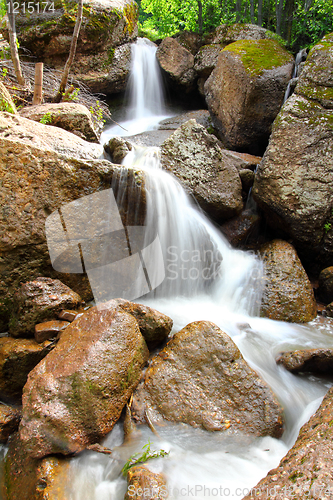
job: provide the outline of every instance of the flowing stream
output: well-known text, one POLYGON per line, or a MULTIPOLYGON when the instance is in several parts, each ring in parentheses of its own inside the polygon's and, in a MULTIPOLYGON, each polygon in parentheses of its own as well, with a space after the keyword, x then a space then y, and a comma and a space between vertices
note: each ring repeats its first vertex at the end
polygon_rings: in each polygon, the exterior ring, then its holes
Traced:
MULTIPOLYGON (((125 158, 124 166, 134 165, 145 170, 147 195, 147 242, 154 234, 158 234, 163 252, 166 276, 162 284, 147 296, 137 300, 166 313, 173 319, 175 332, 191 322, 198 320, 213 321, 229 335, 238 346, 247 362, 266 380, 277 396, 285 411, 285 431, 282 440, 266 437, 257 439, 195 429, 182 424, 171 424, 159 430, 160 437, 156 437, 148 427, 142 426, 140 436, 134 441, 123 443, 123 428, 119 422, 102 444, 115 450, 111 457, 92 452, 82 454, 71 461, 71 483, 68 500, 122 500, 126 491, 126 482, 120 472, 126 460, 150 440, 152 449, 170 451, 167 457, 156 459, 146 464, 154 471, 163 472, 167 478, 169 498, 242 498, 271 468, 276 467, 296 439, 300 427, 314 413, 331 383, 313 376, 295 376, 275 364, 275 358, 279 351, 294 349, 332 346, 333 322, 319 317, 310 324, 300 325, 270 320, 258 317, 263 273, 262 264, 254 254, 232 249, 226 240, 187 196, 178 182, 160 168, 158 148, 145 149, 137 147, 125 158)), ((131 135, 154 127, 167 113, 163 105, 163 98, 155 58, 155 46, 140 38, 133 48, 133 62, 130 84, 132 90, 127 120, 121 124, 127 131, 116 125, 103 133, 103 142, 114 135, 131 135)))

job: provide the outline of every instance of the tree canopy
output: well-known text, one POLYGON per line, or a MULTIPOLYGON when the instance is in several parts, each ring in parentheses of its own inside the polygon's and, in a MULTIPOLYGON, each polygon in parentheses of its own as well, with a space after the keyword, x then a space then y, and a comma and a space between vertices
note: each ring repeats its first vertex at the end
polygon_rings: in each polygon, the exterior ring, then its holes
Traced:
POLYGON ((180 31, 185 30, 200 32, 207 32, 211 31, 220 24, 237 22, 257 24, 273 31, 280 35, 286 40, 289 47, 295 50, 312 45, 329 32, 333 32, 333 0, 139 0, 140 12, 140 25, 143 32, 155 39, 160 37, 171 36, 180 31))

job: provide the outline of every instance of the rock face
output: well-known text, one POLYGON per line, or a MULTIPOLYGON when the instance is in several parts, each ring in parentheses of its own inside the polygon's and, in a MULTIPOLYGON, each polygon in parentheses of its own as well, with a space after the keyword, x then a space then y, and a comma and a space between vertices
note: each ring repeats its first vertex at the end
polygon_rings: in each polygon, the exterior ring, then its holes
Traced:
POLYGON ((279 240, 275 240, 264 245, 260 250, 261 255, 264 262, 265 268, 264 288, 261 309, 261 315, 272 319, 291 322, 299 322, 301 323, 310 321, 316 316, 317 310, 316 304, 312 287, 310 282, 293 246, 285 241, 279 240))
POLYGON ((213 123, 224 143, 228 148, 258 154, 265 149, 271 130, 271 125, 278 113, 282 104, 285 91, 294 66, 293 57, 274 40, 242 40, 231 44, 221 51, 216 67, 206 82, 204 90, 206 99, 213 123))
POLYGON ((187 191, 195 197, 201 207, 216 221, 223 221, 241 212, 243 205, 241 193, 241 181, 235 165, 237 162, 229 152, 223 151, 216 137, 210 134, 192 118, 178 129, 162 144, 161 155, 161 161, 162 167, 170 171, 176 176, 187 191))
POLYGON ((166 481, 162 474, 152 472, 147 468, 143 466, 135 466, 130 469, 127 475, 128 487, 124 500, 139 500, 143 498, 139 491, 147 493, 146 497, 150 500, 162 500, 168 497, 168 493, 166 481))
POLYGON ((233 341, 213 323, 202 321, 189 324, 174 336, 164 349, 155 357, 146 372, 144 384, 140 386, 134 394, 132 409, 142 420, 145 411, 149 411, 149 415, 153 421, 163 420, 162 416, 167 420, 186 423, 196 427, 202 427, 210 431, 242 432, 249 435, 262 436, 267 435, 280 436, 282 432, 282 410, 268 387, 247 364, 233 341))
POLYGON ((333 370, 333 349, 310 349, 308 350, 299 350, 287 352, 283 352, 276 360, 277 364, 281 364, 289 371, 294 373, 303 372, 326 373, 331 374, 333 370))
POLYGON ((0 111, 5 112, 7 112, 15 114, 17 113, 17 110, 14 102, 10 94, 5 86, 1 81, 0 84, 0 111))
POLYGON ((0 216, 0 319, 0 330, 4 331, 8 322, 9 312, 13 295, 20 285, 39 276, 48 276, 58 278, 76 291, 86 300, 93 298, 87 276, 83 274, 71 274, 55 271, 51 265, 45 234, 45 221, 50 214, 66 204, 83 197, 110 188, 111 182, 116 197, 119 187, 119 180, 122 180, 122 197, 124 204, 118 206, 125 225, 126 221, 131 225, 143 224, 145 214, 144 175, 128 168, 126 180, 121 168, 105 160, 98 159, 103 150, 102 146, 89 143, 62 129, 41 124, 28 119, 6 113, 0 113, 0 176, 2 180, 2 189, 0 193, 0 201, 2 208, 0 216), (135 216, 131 203, 136 205, 135 216))
POLYGON ((332 213, 333 199, 333 96, 332 92, 333 80, 331 69, 333 62, 332 48, 333 44, 333 35, 327 35, 322 41, 312 48, 306 61, 295 92, 286 102, 274 123, 273 132, 262 163, 257 172, 253 190, 253 195, 258 204, 265 211, 267 223, 272 227, 284 231, 291 239, 301 255, 312 262, 314 258, 324 266, 331 265, 331 257, 333 250, 333 217, 332 213))
POLYGON ((8 452, 5 458, 5 467, 4 482, 5 496, 6 500, 15 500, 21 498, 40 500, 65 500, 69 497, 66 489, 70 476, 70 464, 68 459, 52 456, 44 458, 40 460, 31 458, 27 453, 17 433, 11 436, 8 443, 8 452))
POLYGON ((75 309, 82 304, 82 300, 79 295, 58 280, 54 280, 50 278, 39 278, 35 280, 24 284, 14 295, 14 304, 10 321, 10 332, 13 337, 26 337, 33 336, 35 332, 35 325, 44 321, 53 319, 62 309, 75 309))
POLYGON ((109 432, 119 418, 123 408, 137 384, 141 375, 141 371, 148 357, 148 350, 135 319, 128 313, 94 307, 72 323, 63 333, 56 347, 29 375, 27 383, 24 388, 22 418, 19 431, 21 439, 31 457, 39 458, 54 453, 70 454, 83 450, 86 446, 97 442, 109 432))
POLYGON ((20 111, 20 115, 24 117, 38 122, 42 119, 47 120, 47 124, 61 128, 74 133, 83 139, 90 142, 98 142, 98 137, 93 124, 91 114, 87 108, 80 104, 64 102, 66 103, 52 104, 44 104, 36 106, 26 107, 20 111))
POLYGON ((330 388, 319 409, 301 429, 296 443, 282 460, 277 468, 271 470, 265 478, 261 480, 243 500, 268 500, 272 499, 281 500, 288 498, 313 498, 319 500, 330 497, 332 492, 332 446, 333 432, 332 423, 333 401, 333 389, 330 388))
POLYGON ((241 40, 260 40, 264 39, 273 40, 279 40, 279 37, 274 33, 268 30, 257 25, 249 24, 236 23, 231 25, 229 24, 223 24, 219 26, 211 33, 206 36, 205 41, 206 44, 222 44, 225 46, 236 41, 241 40))
POLYGON ((325 303, 329 303, 333 301, 333 266, 327 268, 322 270, 319 276, 319 288, 318 292, 320 296, 320 297, 325 303))
POLYGON ((182 89, 186 93, 191 92, 194 88, 194 84, 196 76, 196 73, 194 69, 194 59, 193 55, 173 38, 165 38, 159 46, 156 53, 156 56, 161 68, 167 77, 171 87, 173 87, 177 90, 182 89))
MULTIPOLYGON (((90 0, 84 4, 82 21, 75 59, 71 69, 72 74, 78 79, 82 76, 86 83, 90 80, 94 84, 94 80, 108 80, 108 69, 113 59, 115 48, 121 45, 135 40, 137 36, 137 29, 138 7, 134 0, 106 0, 102 2, 98 0, 90 0)), ((35 57, 53 67, 63 67, 68 55, 76 17, 77 5, 73 0, 64 4, 60 0, 54 2, 55 12, 35 12, 30 15, 21 14, 16 16, 16 27, 21 47, 28 49, 35 57)), ((7 30, 4 25, 1 30, 5 37, 8 37, 7 30)))
POLYGON ((0 397, 2 401, 18 404, 21 403, 22 390, 26 382, 29 373, 50 351, 52 347, 48 341, 43 344, 38 344, 35 340, 29 339, 16 339, 9 337, 2 337, 0 340, 0 397))

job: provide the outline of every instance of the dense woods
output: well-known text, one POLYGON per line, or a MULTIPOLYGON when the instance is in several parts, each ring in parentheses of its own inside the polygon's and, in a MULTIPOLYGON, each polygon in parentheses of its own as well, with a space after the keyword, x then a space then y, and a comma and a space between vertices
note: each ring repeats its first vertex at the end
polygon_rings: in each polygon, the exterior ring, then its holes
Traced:
POLYGON ((324 34, 333 30, 333 0, 202 0, 139 0, 141 30, 150 36, 157 38, 172 35, 181 30, 189 30, 201 33, 209 32, 222 23, 232 23, 236 22, 257 24, 273 31, 285 39, 289 47, 295 50, 315 44, 324 34))

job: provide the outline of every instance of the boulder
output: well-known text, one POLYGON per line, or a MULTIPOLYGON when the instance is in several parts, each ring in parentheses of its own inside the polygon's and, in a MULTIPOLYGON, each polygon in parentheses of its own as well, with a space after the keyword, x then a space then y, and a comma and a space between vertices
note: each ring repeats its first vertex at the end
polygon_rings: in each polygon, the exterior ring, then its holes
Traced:
POLYGON ((215 68, 206 82, 204 89, 206 99, 213 123, 226 147, 255 154, 259 154, 265 150, 271 130, 271 126, 282 105, 285 91, 292 74, 294 63, 294 59, 277 41, 264 39, 266 40, 243 40, 232 43, 221 51, 215 68))
POLYGON ((16 339, 9 337, 0 337, 0 397, 2 401, 18 404, 21 403, 22 390, 27 380, 28 375, 31 370, 49 353, 53 346, 48 342, 39 345, 34 339, 16 339))
POLYGON ((19 437, 18 433, 14 433, 10 438, 8 442, 8 451, 5 458, 4 471, 4 487, 6 500, 15 500, 23 498, 31 500, 64 500, 68 499, 67 485, 70 480, 70 460, 59 456, 51 456, 41 459, 35 459, 30 457, 27 453, 19 437))
POLYGON ((196 110, 180 114, 180 115, 165 119, 159 122, 159 130, 175 130, 185 123, 191 119, 194 119, 198 123, 207 129, 211 128, 212 125, 210 115, 208 110, 196 110))
MULTIPOLYGON (((144 224, 145 210, 144 174, 136 169, 128 169, 125 177, 123 169, 105 160, 98 159, 103 150, 102 146, 89 143, 64 130, 6 113, 0 113, 0 176, 2 180, 2 189, 0 193, 0 201, 2 208, 0 218, 0 330, 5 331, 8 321, 13 295, 20 285, 39 276, 46 276, 58 278, 79 293, 84 300, 91 300, 93 296, 86 273, 71 274, 67 271, 53 269, 46 240, 45 223, 48 216, 73 201, 109 189, 111 184, 116 197, 118 196, 120 179, 122 192, 119 196, 118 208, 123 224, 133 225, 144 224)), ((92 232, 100 222, 98 218, 99 212, 94 213, 95 220, 91 218, 91 209, 89 213, 92 232)), ((84 216, 85 212, 78 212, 77 220, 84 216)))
POLYGON ((248 169, 243 169, 239 170, 239 175, 241 180, 242 186, 243 191, 247 194, 253 185, 254 181, 254 173, 252 170, 248 169))
MULTIPOLYGON (((104 81, 108 79, 108 70, 113 58, 116 47, 134 41, 137 36, 138 7, 134 0, 90 0, 84 3, 82 22, 74 61, 71 67, 71 72, 77 80, 81 79, 87 83, 91 83, 94 91, 98 91, 98 80, 104 81)), ((44 62, 50 66, 62 69, 68 57, 76 17, 77 3, 71 0, 64 5, 60 0, 54 0, 54 11, 39 12, 35 10, 30 16, 20 12, 16 17, 16 28, 20 45, 26 49, 39 60, 44 62)), ((1 29, 2 34, 8 39, 8 33, 4 22, 1 29)))
POLYGON ((19 411, 14 409, 2 403, 0 405, 0 443, 6 443, 10 435, 17 431, 19 424, 20 419, 20 415, 19 411))
POLYGON ((86 141, 99 143, 97 134, 95 130, 90 111, 84 106, 80 104, 63 102, 58 104, 53 103, 43 104, 36 106, 25 107, 19 111, 20 116, 39 122, 47 122, 46 124, 58 127, 73 133, 86 141))
POLYGON ((114 94, 124 92, 126 88, 131 66, 131 43, 126 43, 115 48, 111 48, 106 52, 93 59, 88 55, 84 55, 80 57, 80 66, 77 70, 80 74, 79 78, 84 84, 88 86, 91 92, 110 94, 114 94), (99 64, 95 60, 98 59, 99 64))
POLYGON ((111 158, 113 163, 121 165, 122 161, 133 148, 132 144, 127 140, 120 137, 113 137, 108 143, 104 144, 105 151, 109 154, 111 158))
POLYGON ((319 282, 318 293, 322 301, 323 300, 326 304, 333 301, 333 266, 328 267, 322 270, 319 276, 319 282))
POLYGON ((263 294, 261 308, 261 316, 267 317, 271 319, 292 322, 302 323, 311 321, 317 315, 317 307, 312 286, 303 267, 294 247, 289 243, 282 240, 274 240, 263 245, 260 250, 261 257, 264 263, 265 269, 263 294))
POLYGON ((211 431, 226 431, 230 434, 241 432, 248 435, 261 436, 269 435, 277 437, 282 434, 282 410, 270 389, 247 364, 231 338, 211 322, 201 321, 189 324, 174 336, 160 353, 154 357, 146 372, 144 381, 134 393, 132 411, 139 420, 144 420, 145 412, 148 412, 150 420, 158 422, 165 420, 187 423, 195 427, 201 427, 211 431))
POLYGON ((165 477, 160 473, 156 473, 143 466, 137 466, 130 468, 127 474, 127 479, 128 485, 124 500, 141 500, 143 495, 139 493, 144 492, 144 497, 148 500, 163 500, 167 498, 168 494, 167 486, 165 477))
POLYGON ((243 207, 241 192, 241 181, 235 165, 235 160, 229 152, 223 151, 217 138, 209 133, 192 118, 180 127, 162 144, 161 153, 161 164, 163 168, 173 173, 179 180, 187 192, 195 197, 201 207, 217 222, 221 222, 240 213, 243 207))
POLYGON ((319 348, 321 349, 312 349, 291 351, 281 353, 276 360, 277 364, 281 364, 289 371, 294 373, 303 372, 326 373, 329 375, 333 372, 333 349, 319 348))
POLYGON ((259 239, 259 233, 261 218, 257 213, 255 213, 250 209, 246 209, 241 212, 241 214, 223 223, 220 227, 222 232, 232 246, 237 248, 256 247, 259 239))
POLYGON ((235 23, 233 24, 223 24, 217 27, 213 32, 206 35, 205 40, 205 44, 221 44, 224 46, 239 40, 261 40, 265 39, 278 41, 279 43, 283 44, 284 42, 278 35, 260 26, 252 24, 235 23))
POLYGON ((282 230, 293 242, 303 259, 310 263, 316 262, 321 268, 331 265, 331 258, 333 250, 333 216, 332 212, 333 200, 333 95, 332 91, 333 81, 332 73, 329 69, 333 63, 333 34, 327 36, 311 49, 294 94, 287 100, 275 121, 271 138, 262 162, 257 172, 253 189, 253 196, 258 204, 263 209, 268 224, 276 230, 282 230))
POLYGON ((64 309, 75 309, 82 304, 82 300, 79 295, 58 280, 42 277, 36 278, 36 280, 23 284, 14 296, 14 302, 9 325, 10 334, 14 337, 26 337, 33 336, 35 332, 35 325, 44 321, 54 319, 59 312, 64 309))
POLYGON ((163 73, 165 76, 169 85, 176 90, 188 93, 193 91, 196 77, 196 73, 194 69, 194 56, 188 50, 183 47, 173 38, 165 38, 159 46, 156 53, 156 56, 163 73))
POLYGON ((105 304, 107 308, 115 308, 118 310, 124 311, 132 315, 137 321, 141 332, 146 342, 149 349, 153 349, 166 340, 172 329, 173 321, 172 319, 160 312, 147 306, 122 299, 114 299, 105 304))
POLYGON ((326 313, 328 317, 333 317, 333 302, 332 302, 326 306, 326 313))
POLYGON ((281 461, 278 467, 269 471, 268 475, 257 484, 243 500, 271 500, 284 500, 289 497, 297 499, 310 498, 321 500, 330 497, 332 493, 332 448, 333 430, 332 423, 333 401, 333 389, 330 388, 319 409, 301 429, 295 444, 281 461))
POLYGON ((40 458, 53 453, 71 454, 81 451, 87 446, 98 442, 111 430, 121 414, 123 408, 139 381, 142 369, 148 358, 149 353, 136 321, 133 316, 127 313, 104 308, 100 310, 97 306, 92 308, 85 314, 72 322, 62 334, 55 349, 30 373, 23 392, 22 403, 22 418, 19 430, 21 439, 28 453, 35 458, 40 458))
POLYGON ((190 31, 183 31, 178 33, 171 38, 173 38, 182 46, 190 52, 194 57, 197 52, 202 44, 202 40, 201 36, 197 33, 190 31))
POLYGON ((3 83, 0 80, 0 111, 3 112, 8 112, 13 114, 17 114, 17 110, 14 102, 9 92, 3 83))
POLYGON ((218 58, 221 51, 224 47, 224 45, 216 44, 206 45, 201 47, 195 56, 195 61, 194 68, 198 75, 206 80, 210 75, 217 63, 218 58))

